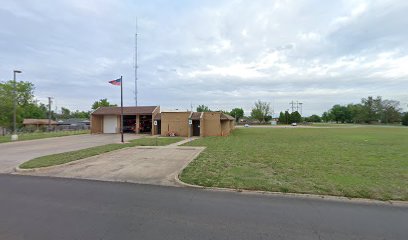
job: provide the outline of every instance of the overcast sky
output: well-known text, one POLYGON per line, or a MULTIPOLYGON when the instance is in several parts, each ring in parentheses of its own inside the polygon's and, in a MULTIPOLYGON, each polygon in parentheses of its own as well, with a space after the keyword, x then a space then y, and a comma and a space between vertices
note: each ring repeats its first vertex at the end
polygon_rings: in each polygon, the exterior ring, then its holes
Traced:
POLYGON ((257 99, 271 103, 276 112, 288 109, 290 100, 302 102, 304 115, 320 114, 335 104, 357 103, 363 97, 380 95, 384 98, 398 100, 403 108, 408 109, 408 0, 382 1, 371 0, 329 1, 324 0, 262 1, 219 1, 178 1, 54 0, 31 1, 19 0, 2 0, 0 6, 0 81, 11 80, 13 68, 23 70, 18 79, 35 83, 35 96, 43 103, 49 95, 54 97, 56 105, 75 109, 88 110, 95 100, 105 98, 114 103, 120 103, 120 88, 107 83, 123 74, 125 105, 134 105, 134 44, 135 20, 138 16, 139 105, 160 105, 164 108, 189 109, 192 102, 194 108, 200 104, 208 105, 213 110, 229 110, 234 107, 243 107, 247 114, 257 99))

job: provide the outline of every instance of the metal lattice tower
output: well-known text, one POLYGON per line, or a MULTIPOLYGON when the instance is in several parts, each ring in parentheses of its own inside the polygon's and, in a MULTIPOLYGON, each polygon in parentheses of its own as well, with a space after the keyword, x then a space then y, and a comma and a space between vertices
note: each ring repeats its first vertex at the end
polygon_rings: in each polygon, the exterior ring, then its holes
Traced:
POLYGON ((135 40, 135 62, 134 66, 135 82, 135 87, 134 91, 135 97, 134 96, 135 102, 135 106, 138 106, 138 83, 137 85, 138 79, 138 44, 137 40, 138 34, 138 30, 137 17, 136 19, 136 23, 135 40))
POLYGON ((294 112, 294 108, 295 102, 293 100, 289 103, 291 106, 291 112, 294 112))

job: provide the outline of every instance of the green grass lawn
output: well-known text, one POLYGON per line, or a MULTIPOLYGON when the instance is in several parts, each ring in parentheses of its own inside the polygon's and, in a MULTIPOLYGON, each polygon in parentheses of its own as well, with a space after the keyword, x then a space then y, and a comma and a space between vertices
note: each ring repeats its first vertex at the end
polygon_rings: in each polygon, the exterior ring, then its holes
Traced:
POLYGON ((324 127, 343 128, 355 128, 359 127, 372 128, 383 128, 398 127, 402 127, 401 124, 380 124, 376 125, 362 124, 342 123, 326 123, 323 122, 319 123, 312 123, 306 126, 315 127, 324 127))
POLYGON ((378 199, 383 200, 408 200, 408 128, 400 128, 370 127, 366 128, 326 128, 238 128, 228 137, 209 137, 196 140, 184 145, 193 146, 207 146, 206 150, 183 171, 180 177, 182 181, 203 186, 272 191, 321 194, 378 199))
MULTIPOLYGON (((19 134, 18 136, 19 141, 30 140, 41 139, 45 138, 58 137, 73 135, 86 134, 91 132, 88 130, 79 130, 77 131, 68 131, 48 132, 28 133, 19 134)), ((9 135, 5 135, 7 136, 0 136, 0 143, 10 142, 11 140, 11 136, 9 135)))
POLYGON ((183 138, 179 137, 156 137, 152 138, 143 138, 131 140, 129 143, 121 144, 110 144, 88 148, 80 150, 62 153, 49 155, 36 158, 26 162, 18 166, 23 169, 37 168, 58 165, 78 160, 97 155, 116 150, 128 147, 141 146, 163 146, 183 140, 183 138))
POLYGON ((355 127, 368 126, 370 125, 366 125, 350 124, 344 124, 338 123, 340 124, 332 123, 312 123, 306 126, 317 127, 327 127, 342 128, 346 128, 351 127, 351 128, 355 127))

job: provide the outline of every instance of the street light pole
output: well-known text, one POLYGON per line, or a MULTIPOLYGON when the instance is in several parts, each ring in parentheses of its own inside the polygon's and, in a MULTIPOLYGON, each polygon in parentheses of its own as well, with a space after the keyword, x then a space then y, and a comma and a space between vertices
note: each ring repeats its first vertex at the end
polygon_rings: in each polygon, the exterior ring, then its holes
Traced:
POLYGON ((13 99, 14 97, 13 104, 13 133, 11 137, 11 140, 14 141, 18 140, 17 130, 16 125, 16 115, 17 101, 17 97, 16 80, 16 74, 18 73, 22 73, 22 71, 18 70, 14 70, 13 73, 13 99))

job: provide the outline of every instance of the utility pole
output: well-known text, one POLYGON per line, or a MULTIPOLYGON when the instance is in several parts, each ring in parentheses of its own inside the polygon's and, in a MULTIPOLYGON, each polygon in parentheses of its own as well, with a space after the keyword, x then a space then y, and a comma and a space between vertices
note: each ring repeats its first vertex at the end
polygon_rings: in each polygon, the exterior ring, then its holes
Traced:
POLYGON ((55 104, 54 111, 57 115, 58 113, 58 109, 57 102, 55 99, 54 104, 55 102, 54 106, 55 104))
POLYGON ((121 142, 124 143, 124 139, 123 124, 123 79, 121 75, 120 79, 121 93, 121 107, 120 128, 121 138, 121 142))
POLYGON ((291 106, 291 112, 294 112, 294 104, 295 104, 293 100, 289 103, 291 106))
POLYGON ((13 73, 13 133, 11 137, 11 140, 14 141, 18 140, 17 130, 16 125, 16 115, 17 101, 17 97, 16 80, 16 74, 18 73, 22 73, 22 71, 18 70, 14 70, 13 73))
POLYGON ((48 131, 51 131, 51 109, 52 97, 48 97, 48 112, 49 110, 48 117, 48 131))

